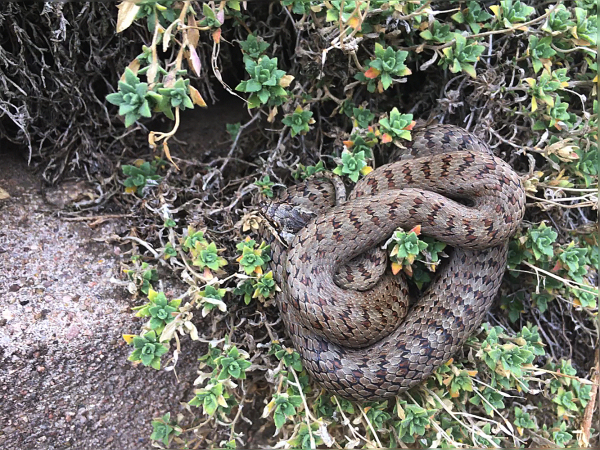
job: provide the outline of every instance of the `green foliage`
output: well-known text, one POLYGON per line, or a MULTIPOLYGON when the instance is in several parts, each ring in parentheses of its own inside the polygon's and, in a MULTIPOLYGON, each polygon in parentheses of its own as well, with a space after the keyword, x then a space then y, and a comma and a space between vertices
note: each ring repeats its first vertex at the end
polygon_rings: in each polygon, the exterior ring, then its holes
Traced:
POLYGON ((141 336, 135 336, 132 341, 134 350, 129 357, 128 360, 136 362, 137 361, 141 361, 144 366, 150 366, 156 370, 160 370, 160 362, 161 356, 168 352, 168 348, 159 342, 155 331, 151 331, 141 336))
POLYGON ((451 16, 453 20, 461 24, 468 24, 471 29, 474 33, 479 33, 484 25, 492 16, 486 11, 482 9, 478 2, 474 1, 470 1, 467 6, 467 8, 458 12, 451 16))
POLYGON ((357 108, 353 107, 352 110, 352 115, 355 121, 355 126, 362 128, 368 128, 370 124, 373 120, 375 116, 370 110, 362 107, 357 108))
POLYGON ((453 46, 445 48, 442 51, 444 55, 438 64, 442 65, 444 69, 449 68, 452 73, 456 73, 463 71, 470 75, 471 77, 476 78, 476 72, 473 64, 478 61, 481 54, 485 49, 484 46, 473 43, 467 44, 466 38, 459 34, 455 34, 455 42, 453 46))
POLYGON ((250 79, 239 83, 235 90, 251 94, 248 100, 248 107, 252 109, 262 105, 277 106, 282 104, 289 94, 282 86, 282 79, 285 75, 285 71, 277 69, 277 58, 270 58, 267 56, 262 56, 256 61, 250 58, 245 58, 245 66, 246 72, 250 75, 250 79))
POLYGON ((223 24, 217 17, 217 16, 211 7, 207 3, 203 3, 202 7, 204 16, 206 16, 198 23, 202 27, 215 28, 220 28, 223 24))
POLYGON ((286 125, 292 129, 291 133, 293 137, 299 134, 306 134, 309 130, 309 124, 314 123, 314 119, 312 119, 313 112, 307 110, 303 110, 299 105, 292 114, 286 115, 282 121, 286 125))
POLYGON ((532 420, 530 415, 519 407, 515 407, 514 410, 515 419, 514 420, 514 425, 520 428, 535 429, 537 424, 532 420))
POLYGON ((382 92, 388 89, 393 81, 393 77, 401 77, 412 73, 404 64, 409 52, 399 50, 395 51, 393 47, 389 46, 385 48, 380 44, 376 42, 374 51, 375 57, 370 61, 365 61, 364 66, 368 69, 363 73, 356 73, 355 78, 360 81, 367 83, 367 88, 369 92, 374 93, 377 86, 378 92, 382 92))
POLYGON ((428 248, 428 244, 420 239, 415 231, 405 232, 406 231, 397 230, 393 235, 390 242, 394 244, 390 252, 390 257, 401 266, 406 265, 412 265, 419 253, 428 248))
POLYGON ((183 250, 189 253, 192 258, 192 264, 201 268, 213 271, 218 271, 223 267, 228 264, 226 259, 220 256, 222 250, 217 248, 214 242, 209 242, 204 236, 204 231, 196 231, 193 227, 189 227, 187 231, 187 236, 183 239, 182 246, 183 250))
POLYGON ((141 306, 134 307, 133 310, 137 311, 136 317, 149 317, 151 318, 148 324, 149 328, 155 331, 159 336, 166 325, 174 320, 174 313, 177 311, 181 303, 181 299, 168 300, 163 292, 157 292, 152 289, 150 289, 148 293, 149 302, 141 306))
POLYGON ((245 352, 239 351, 236 346, 232 346, 226 356, 220 356, 214 361, 223 368, 217 378, 218 381, 224 380, 230 377, 236 379, 246 379, 246 375, 245 371, 253 364, 247 360, 250 356, 245 352))
POLYGON ((581 8, 575 8, 576 24, 576 31, 577 32, 573 33, 576 38, 587 42, 592 45, 596 45, 597 35, 597 15, 588 16, 586 11, 581 8))
POLYGON ((425 409, 418 405, 414 404, 406 405, 405 400, 396 405, 398 415, 402 420, 395 423, 395 429, 400 439, 405 443, 414 443, 416 439, 425 434, 426 430, 430 428, 430 418, 436 412, 433 410, 425 409))
POLYGON ((567 273, 570 278, 580 283, 583 283, 583 276, 586 275, 589 262, 587 255, 589 249, 576 247, 574 242, 571 242, 567 247, 560 252, 559 257, 560 265, 567 270, 567 273))
POLYGON ((262 270, 256 270, 263 267, 270 259, 269 253, 271 248, 263 242, 256 248, 256 242, 248 238, 236 245, 238 253, 242 255, 238 259, 240 266, 244 271, 245 273, 249 275, 255 272, 258 273, 262 273, 262 270))
POLYGON ((174 116, 171 108, 179 108, 180 110, 193 109, 194 106, 192 101, 188 94, 189 80, 185 80, 179 77, 172 87, 158 87, 157 92, 162 96, 157 104, 157 108, 166 115, 169 119, 174 120, 174 116))
POLYGON ((364 150, 354 153, 347 150, 343 150, 341 158, 341 165, 338 165, 333 171, 333 173, 340 176, 347 175, 353 182, 357 182, 362 170, 367 167, 367 163, 365 159, 365 152, 364 150))
POLYGON ((284 425, 287 419, 293 417, 296 413, 296 408, 302 406, 302 398, 296 394, 291 396, 285 393, 280 394, 275 394, 273 398, 265 408, 265 412, 269 413, 273 412, 275 426, 279 429, 284 425))
POLYGON ((124 182, 127 193, 136 193, 139 195, 143 195, 144 189, 150 186, 157 185, 157 181, 162 178, 156 173, 159 162, 153 161, 152 163, 148 162, 140 162, 140 164, 136 166, 130 165, 123 165, 122 168, 123 174, 127 176, 124 182))
POLYGON ((382 142, 385 143, 398 139, 412 140, 410 131, 414 125, 413 116, 412 114, 401 114, 395 106, 390 113, 389 118, 385 117, 380 120, 379 123, 380 128, 383 133, 382 142))
POLYGON ((562 3, 551 13, 549 15, 541 29, 553 35, 560 34, 565 32, 575 24, 571 19, 572 17, 571 13, 562 3))
POLYGON ((553 245, 558 235, 551 227, 547 227, 543 221, 537 228, 529 228, 527 234, 527 240, 524 246, 532 253, 536 260, 540 260, 543 256, 550 257, 554 256, 553 245))
POLYGON ((236 139, 239 133, 241 128, 241 123, 237 122, 238 123, 226 124, 226 129, 232 140, 236 139))
POLYGON ((323 161, 319 161, 316 165, 309 166, 305 166, 299 163, 297 168, 293 174, 294 179, 301 179, 303 180, 320 172, 324 172, 325 170, 323 161))
POLYGON ((546 64, 549 68, 551 64, 550 58, 556 54, 556 51, 551 47, 552 37, 545 37, 540 39, 536 36, 532 35, 529 40, 528 54, 529 54, 535 73, 539 72, 546 64))
POLYGON ((387 406, 387 400, 378 404, 364 408, 367 417, 375 430, 379 430, 384 429, 388 422, 391 418, 391 414, 385 410, 387 406))
POLYGON ((143 0, 138 3, 140 7, 136 15, 136 19, 146 19, 148 30, 153 33, 157 24, 164 28, 165 28, 177 18, 181 10, 177 5, 176 0, 143 0))
POLYGON ((214 415, 219 407, 228 407, 227 399, 229 398, 229 393, 224 388, 223 382, 215 382, 213 383, 209 383, 203 388, 196 391, 193 399, 188 402, 189 405, 198 407, 202 406, 204 414, 211 416, 214 415))
POLYGON ((469 402, 476 405, 481 405, 484 409, 487 415, 492 416, 494 415, 494 410, 498 411, 505 408, 505 405, 503 401, 503 396, 501 392, 495 389, 488 387, 483 387, 483 389, 478 396, 474 396, 469 399, 469 402))
POLYGON ((277 289, 275 281, 273 278, 273 273, 271 271, 260 277, 253 286, 254 289, 253 298, 258 298, 263 300, 272 296, 272 295, 277 289))
POLYGON ((495 5, 490 7, 498 20, 498 24, 507 28, 511 28, 516 24, 524 22, 535 12, 534 8, 526 5, 518 0, 515 1, 511 0, 501 0, 499 6, 495 5))
POLYGON ((148 90, 148 84, 142 82, 128 67, 125 71, 125 77, 124 81, 119 81, 119 92, 107 95, 106 100, 112 104, 119 106, 119 115, 125 116, 125 126, 129 127, 137 120, 142 117, 148 118, 151 117, 151 101, 154 105, 157 94, 148 90))
POLYGON ((281 4, 291 9, 292 13, 301 15, 308 14, 310 10, 310 5, 309 1, 303 0, 281 0, 281 4))
POLYGON ((134 262, 136 268, 132 269, 124 269, 123 271, 127 276, 129 280, 133 282, 136 289, 148 296, 149 291, 152 287, 152 283, 158 281, 158 274, 156 269, 145 262, 141 262, 141 265, 138 264, 137 258, 134 262))
POLYGON ((249 34, 246 40, 239 42, 241 49, 244 55, 244 61, 247 57, 251 60, 258 60, 264 53, 269 46, 262 38, 257 38, 254 34, 249 34))
POLYGON ((292 448, 306 449, 311 448, 311 434, 315 445, 319 445, 323 444, 323 440, 319 433, 319 424, 315 422, 310 425, 310 433, 309 430, 309 426, 304 423, 301 424, 295 437, 291 438, 288 442, 292 448))
POLYGON ((221 312, 225 312, 228 309, 223 299, 227 289, 221 289, 210 285, 205 287, 205 289, 198 292, 198 297, 200 305, 202 305, 202 317, 205 317, 215 308, 219 309, 221 312))
POLYGON ((327 21, 331 22, 340 20, 340 16, 343 22, 348 22, 351 18, 356 17, 355 13, 358 11, 362 11, 366 9, 367 5, 356 0, 331 0, 329 3, 326 18, 327 21), (343 5, 343 11, 342 8, 342 3, 343 5))
POLYGON ((152 422, 153 431, 150 437, 153 440, 161 441, 165 446, 168 446, 171 436, 178 436, 182 430, 175 424, 177 423, 171 421, 170 416, 169 412, 159 418, 154 419, 152 422))
POLYGON ((278 360, 282 361, 285 366, 293 369, 297 372, 301 372, 303 368, 302 365, 300 356, 294 349, 290 348, 283 348, 277 341, 273 341, 269 354, 275 355, 278 360))
POLYGON ((420 35, 424 40, 433 41, 439 43, 444 43, 449 41, 454 38, 454 34, 450 30, 450 25, 448 24, 443 25, 442 23, 436 20, 431 23, 429 28, 421 32, 420 35))
POLYGON ((533 78, 526 78, 525 80, 530 86, 528 90, 529 93, 532 97, 532 112, 536 111, 538 107, 538 100, 550 107, 554 107, 554 100, 556 97, 556 91, 568 85, 569 78, 566 75, 566 69, 559 69, 551 72, 545 71, 544 70, 537 80, 533 78))
POLYGON ((273 185, 274 187, 274 182, 271 181, 269 175, 265 175, 261 180, 257 180, 254 184, 258 187, 259 187, 261 194, 262 194, 270 198, 273 198, 274 194, 272 190, 273 185))
POLYGON ((521 292, 519 292, 510 296, 502 296, 501 301, 500 308, 508 312, 508 316, 509 320, 513 323, 517 321, 520 317, 520 315, 525 309, 523 303, 524 294, 521 292))
POLYGON ((574 436, 566 431, 567 427, 565 422, 560 422, 560 425, 554 427, 552 434, 553 441, 559 448, 564 448, 574 436))

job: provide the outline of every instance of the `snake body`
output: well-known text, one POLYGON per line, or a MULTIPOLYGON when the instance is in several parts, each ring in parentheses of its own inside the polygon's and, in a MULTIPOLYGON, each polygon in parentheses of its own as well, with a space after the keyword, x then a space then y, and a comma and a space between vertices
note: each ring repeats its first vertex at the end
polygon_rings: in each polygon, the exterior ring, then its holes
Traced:
POLYGON ((277 302, 289 335, 308 372, 328 390, 345 398, 361 401, 392 397, 422 381, 453 355, 481 323, 497 292, 506 266, 508 239, 518 228, 524 213, 525 195, 518 176, 507 163, 493 155, 482 141, 458 127, 438 125, 413 133, 413 140, 399 160, 380 167, 359 181, 347 200, 333 184, 308 182, 290 190, 285 196, 264 207, 265 215, 275 224, 292 229, 292 241, 288 248, 272 240, 273 273, 282 290, 277 302), (422 297, 409 304, 406 283, 383 269, 371 281, 360 259, 377 262, 377 247, 399 227, 409 229, 420 224, 422 232, 454 247, 446 265, 422 297))

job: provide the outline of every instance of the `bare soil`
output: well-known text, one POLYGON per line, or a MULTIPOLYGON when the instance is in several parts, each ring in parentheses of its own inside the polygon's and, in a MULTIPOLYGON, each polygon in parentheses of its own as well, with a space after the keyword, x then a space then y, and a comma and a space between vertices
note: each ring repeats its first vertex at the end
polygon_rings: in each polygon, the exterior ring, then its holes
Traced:
POLYGON ((173 372, 155 371, 126 361, 130 350, 121 335, 138 332, 142 324, 129 312, 133 302, 123 287, 112 284, 110 279, 119 277, 121 256, 118 248, 102 242, 121 226, 114 219, 92 230, 85 222, 74 222, 61 219, 60 209, 47 202, 45 197, 60 204, 61 191, 53 190, 43 196, 38 178, 29 171, 26 162, 16 154, 0 150, 0 187, 10 194, 10 198, 0 201, 0 444, 4 449, 89 449, 138 449, 150 447, 151 420, 167 411, 175 413, 181 410, 179 402, 188 398, 196 367, 194 350, 198 347, 186 343, 187 351, 177 368, 180 382, 176 382, 173 372))

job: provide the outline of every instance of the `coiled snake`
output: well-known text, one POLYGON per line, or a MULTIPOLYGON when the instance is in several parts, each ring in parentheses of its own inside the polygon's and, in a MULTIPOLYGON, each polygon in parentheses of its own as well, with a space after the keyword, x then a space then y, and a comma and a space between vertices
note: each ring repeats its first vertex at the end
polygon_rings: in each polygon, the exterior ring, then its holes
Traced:
POLYGON ((518 228, 524 213, 525 195, 518 176, 507 163, 494 156, 484 143, 461 128, 447 125, 437 125, 413 133, 413 140, 399 160, 377 168, 357 183, 348 200, 339 185, 328 181, 310 181, 288 190, 284 196, 263 207, 263 213, 291 243, 287 248, 272 238, 273 273, 281 290, 277 302, 289 335, 308 372, 327 389, 345 398, 362 401, 391 397, 419 383, 450 358, 481 323, 499 288, 507 260, 508 239, 518 228), (422 232, 454 247, 448 261, 423 296, 409 304, 406 283, 385 270, 386 263, 377 262, 381 255, 377 249, 398 227, 409 229, 420 224, 422 232), (368 274, 374 266, 379 267, 377 275, 368 274))

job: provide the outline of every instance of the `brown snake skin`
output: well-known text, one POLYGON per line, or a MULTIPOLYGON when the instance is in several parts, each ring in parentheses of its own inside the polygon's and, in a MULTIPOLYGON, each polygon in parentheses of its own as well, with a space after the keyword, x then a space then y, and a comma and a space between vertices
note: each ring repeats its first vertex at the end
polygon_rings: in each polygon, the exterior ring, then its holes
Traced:
POLYGON ((392 397, 422 381, 453 355, 482 322, 499 288, 506 265, 508 239, 518 228, 524 213, 525 195, 518 176, 507 163, 494 156, 482 141, 460 128, 447 125, 437 125, 413 133, 413 140, 400 160, 378 168, 358 182, 347 201, 336 183, 310 181, 289 190, 286 197, 272 202, 263 209, 266 218, 277 226, 290 229, 293 240, 287 249, 271 237, 274 277, 282 290, 277 301, 291 340, 302 358, 304 366, 320 384, 332 392, 348 399, 363 401, 392 397), (372 250, 387 239, 398 226, 407 230, 420 224, 423 233, 455 247, 446 265, 423 295, 409 305, 405 282, 381 269, 368 289, 360 289, 362 283, 368 283, 368 260, 376 262, 378 250, 372 250), (370 251, 371 256, 360 257, 370 251))

